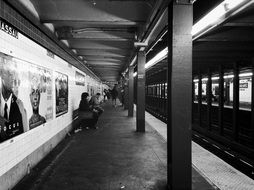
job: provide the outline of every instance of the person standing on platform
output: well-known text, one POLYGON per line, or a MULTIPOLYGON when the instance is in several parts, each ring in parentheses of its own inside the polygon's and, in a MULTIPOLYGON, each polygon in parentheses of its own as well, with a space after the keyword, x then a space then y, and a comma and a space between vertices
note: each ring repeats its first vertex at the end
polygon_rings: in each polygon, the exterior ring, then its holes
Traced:
POLYGON ((116 106, 116 100, 118 96, 117 85, 116 83, 111 91, 112 103, 112 104, 115 108, 116 106))

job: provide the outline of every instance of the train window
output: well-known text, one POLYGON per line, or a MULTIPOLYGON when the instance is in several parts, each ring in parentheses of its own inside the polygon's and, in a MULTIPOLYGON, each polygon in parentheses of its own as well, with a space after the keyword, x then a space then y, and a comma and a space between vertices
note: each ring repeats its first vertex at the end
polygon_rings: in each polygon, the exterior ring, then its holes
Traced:
POLYGON ((217 75, 212 75, 211 82, 212 80, 212 105, 218 105, 219 95, 219 76, 217 75))
POLYGON ((161 84, 159 84, 159 97, 161 97, 161 84))
POLYGON ((162 98, 165 98, 165 83, 162 83, 161 90, 161 94, 162 98))
POLYGON ((244 72, 240 72, 239 77, 239 106, 241 109, 245 109, 249 110, 251 109, 251 105, 252 87, 252 73, 247 71, 242 71, 244 72))
POLYGON ((198 88, 199 84, 198 81, 200 80, 197 79, 195 79, 193 80, 194 84, 194 102, 197 103, 198 101, 198 88))
POLYGON ((159 95, 159 89, 158 84, 155 85, 156 91, 156 97, 160 96, 159 95))
POLYGON ((149 94, 151 97, 153 92, 152 89, 153 91, 152 85, 149 85, 149 94))
POLYGON ((165 83, 165 98, 167 98, 167 83, 165 83))
POLYGON ((202 78, 202 103, 207 103, 207 84, 208 78, 206 77, 204 78, 202 78))
POLYGON ((232 107, 233 105, 233 77, 234 77, 233 73, 225 73, 224 76, 224 106, 228 107, 232 107))
POLYGON ((157 97, 160 97, 160 84, 157 84, 157 97))

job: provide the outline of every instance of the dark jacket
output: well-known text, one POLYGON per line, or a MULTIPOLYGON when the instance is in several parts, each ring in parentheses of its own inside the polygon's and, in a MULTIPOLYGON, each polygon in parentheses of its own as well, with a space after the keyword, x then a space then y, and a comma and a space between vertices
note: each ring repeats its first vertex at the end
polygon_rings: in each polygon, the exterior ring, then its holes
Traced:
POLYGON ((90 107, 89 103, 87 99, 82 100, 84 99, 82 99, 80 102, 79 107, 79 111, 90 111, 90 107))
POLYGON ((7 122, 6 121, 5 126, 0 126, 1 127, 0 134, 0 142, 11 138, 20 134, 24 132, 23 127, 23 125, 22 116, 17 103, 17 97, 13 94, 10 107, 9 118, 9 122, 7 122))

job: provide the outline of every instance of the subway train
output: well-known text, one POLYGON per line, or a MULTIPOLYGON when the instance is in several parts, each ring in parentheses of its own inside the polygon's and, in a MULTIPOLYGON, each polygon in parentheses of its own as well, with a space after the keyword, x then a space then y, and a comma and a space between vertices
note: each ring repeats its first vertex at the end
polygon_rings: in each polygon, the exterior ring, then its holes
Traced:
MULTIPOLYGON (((192 122, 193 140, 197 142, 243 172, 252 177, 254 155, 253 138, 251 118, 251 107, 252 103, 251 99, 252 81, 252 73, 249 67, 239 68, 239 84, 239 109, 237 112, 237 130, 234 129, 234 121, 233 117, 234 111, 233 107, 234 101, 234 77, 233 69, 228 69, 223 74, 223 81, 224 85, 223 90, 222 124, 220 124, 220 106, 219 102, 220 98, 219 79, 219 70, 214 70, 211 75, 211 106, 209 110, 207 105, 208 97, 208 74, 204 72, 201 75, 197 72, 193 74, 192 122), (210 114, 210 122, 208 119, 208 114, 210 114), (201 79, 199 83, 199 74, 201 79), (201 89, 198 88, 201 83, 201 89), (201 92, 201 96, 199 96, 199 91, 201 92), (237 131, 237 137, 234 135, 237 131)), ((166 66, 167 58, 157 65, 146 71, 146 110, 159 119, 167 123, 167 68, 166 66)), ((135 83, 136 77, 134 79, 134 89, 138 88, 135 83)), ((134 102, 136 98, 134 94, 134 102)))

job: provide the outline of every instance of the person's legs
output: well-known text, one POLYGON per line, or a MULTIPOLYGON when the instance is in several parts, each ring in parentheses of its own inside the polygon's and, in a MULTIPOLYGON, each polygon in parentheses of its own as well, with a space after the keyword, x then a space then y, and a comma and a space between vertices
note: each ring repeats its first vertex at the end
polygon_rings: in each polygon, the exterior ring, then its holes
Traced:
POLYGON ((96 129, 97 128, 96 125, 98 121, 99 116, 98 112, 93 112, 92 126, 92 128, 96 129))
POLYGON ((98 116, 100 116, 104 111, 101 107, 97 107, 95 108, 98 112, 98 116))
POLYGON ((116 108, 116 98, 114 98, 114 105, 116 108))

